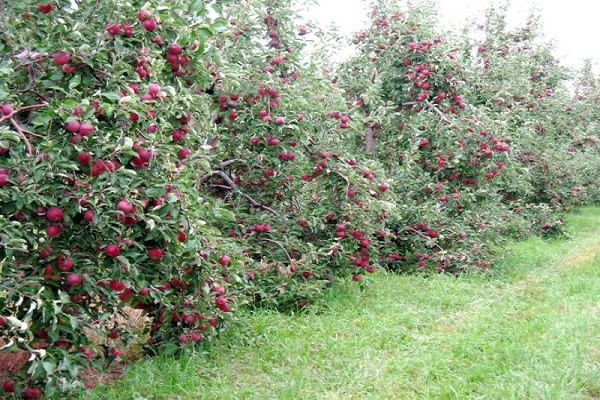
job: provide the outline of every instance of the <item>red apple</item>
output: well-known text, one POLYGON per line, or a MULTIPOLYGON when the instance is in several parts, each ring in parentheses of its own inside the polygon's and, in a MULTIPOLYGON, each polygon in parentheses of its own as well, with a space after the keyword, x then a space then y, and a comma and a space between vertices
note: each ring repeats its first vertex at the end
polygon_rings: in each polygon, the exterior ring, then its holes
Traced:
POLYGON ((230 257, 227 255, 221 255, 223 256, 219 257, 218 261, 221 265, 225 266, 225 265, 229 264, 230 261, 230 257))
POLYGON ((8 185, 9 183, 8 178, 9 180, 9 174, 7 173, 1 173, 0 171, 0 188, 8 185))
POLYGON ((84 220, 90 223, 93 222, 94 216, 94 211, 92 210, 86 210, 83 214, 84 220))
POLYGON ((267 140, 267 143, 270 145, 275 146, 279 145, 280 141, 278 138, 269 137, 267 140))
POLYGON ((71 273, 66 275, 66 280, 69 285, 73 286, 81 284, 83 281, 83 276, 79 274, 75 273, 71 273))
POLYGON ((50 237, 55 237, 59 235, 62 231, 62 228, 58 225, 48 225, 45 230, 47 235, 50 237))
POLYGON ((53 6, 51 3, 46 3, 48 4, 38 4, 37 8, 38 10, 39 11, 45 14, 49 13, 52 10, 53 6))
POLYGON ((21 395, 23 399, 28 400, 32 400, 39 399, 41 396, 41 389, 37 388, 25 387, 22 391, 21 395))
POLYGON ((175 130, 171 132, 171 136, 173 141, 182 141, 184 136, 183 132, 179 130, 175 130))
POLYGON ((163 256, 163 251, 159 248, 152 248, 148 249, 148 257, 153 260, 160 260, 163 256))
POLYGON ((89 164, 91 161, 91 157, 90 153, 84 152, 80 153, 79 153, 76 158, 79 163, 84 164, 89 164))
POLYGON ((4 116, 7 116, 13 113, 14 110, 13 109, 11 105, 7 103, 3 103, 0 107, 0 110, 4 116))
POLYGON ((144 29, 150 32, 154 31, 157 27, 157 21, 153 18, 148 18, 143 21, 143 25, 144 29))
POLYGON ((117 210, 121 211, 127 214, 135 211, 135 207, 128 201, 124 199, 121 199, 117 204, 116 209, 117 207, 117 210))
POLYGON ((63 65, 67 64, 70 60, 70 55, 66 53, 62 53, 58 52, 59 53, 54 53, 53 58, 54 62, 58 65, 63 65))
POLYGON ((69 132, 71 133, 75 133, 79 132, 79 131, 81 124, 78 120, 71 120, 65 125, 65 129, 69 132))
POLYGON ((123 31, 123 34, 128 37, 132 37, 133 35, 133 24, 129 23, 124 23, 120 25, 123 31))
POLYGON ((151 18, 152 15, 149 10, 141 9, 143 10, 138 11, 137 16, 138 20, 141 22, 142 22, 150 18, 151 18))
POLYGON ((215 305, 220 308, 221 307, 227 305, 227 301, 224 297, 220 297, 215 300, 215 305))
POLYGON ((119 292, 125 289, 125 285, 126 286, 124 282, 116 280, 114 280, 114 279, 110 281, 109 286, 112 290, 119 292))
POLYGON ((83 136, 86 136, 92 133, 94 129, 95 128, 91 125, 87 123, 84 122, 80 124, 80 125, 78 133, 83 136))
POLYGON ((154 83, 152 83, 148 85, 148 93, 152 95, 156 95, 160 93, 161 89, 161 88, 158 84, 154 83))
POLYGON ((182 50, 182 46, 178 44, 173 44, 168 46, 168 53, 171 54, 177 55, 181 54, 182 50))
POLYGON ((11 379, 5 379, 3 383, 3 390, 8 393, 12 393, 15 392, 14 381, 11 379))
POLYGON ((57 222, 61 221, 63 217, 63 210, 57 207, 50 207, 46 212, 46 218, 51 222, 57 222))
POLYGON ((106 30, 109 34, 114 36, 120 33, 120 27, 118 23, 110 22, 106 25, 106 30))
POLYGON ((62 68, 63 73, 68 74, 70 74, 74 72, 76 68, 74 65, 63 65, 62 68))
POLYGON ((120 247, 119 249, 118 245, 114 244, 111 243, 106 246, 104 250, 105 254, 106 254, 111 257, 116 257, 120 255, 120 247))
POLYGON ((62 271, 68 271, 73 269, 73 261, 69 258, 66 256, 62 255, 58 257, 58 268, 62 271))
POLYGON ((183 148, 178 151, 178 158, 182 160, 188 157, 191 152, 192 151, 188 148, 183 148))

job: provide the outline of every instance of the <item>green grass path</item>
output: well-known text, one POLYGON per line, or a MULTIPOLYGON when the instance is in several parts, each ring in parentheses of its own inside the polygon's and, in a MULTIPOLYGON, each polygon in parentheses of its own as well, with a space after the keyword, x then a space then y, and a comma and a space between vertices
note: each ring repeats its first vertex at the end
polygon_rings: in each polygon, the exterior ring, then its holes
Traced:
POLYGON ((587 208, 569 216, 570 241, 532 239, 510 247, 496 275, 492 277, 402 276, 380 273, 375 276, 374 283, 362 292, 353 284, 344 284, 330 293, 330 308, 301 315, 285 315, 269 312, 243 315, 243 325, 227 332, 227 341, 213 345, 209 350, 175 359, 162 357, 136 364, 121 383, 89 392, 88 399, 488 399, 600 399, 600 208, 587 208))

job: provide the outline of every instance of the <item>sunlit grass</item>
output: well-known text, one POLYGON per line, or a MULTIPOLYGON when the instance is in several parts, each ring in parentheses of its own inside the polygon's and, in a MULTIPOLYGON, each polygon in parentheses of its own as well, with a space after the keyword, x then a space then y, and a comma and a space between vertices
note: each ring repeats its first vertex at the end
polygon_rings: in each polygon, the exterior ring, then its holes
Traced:
POLYGON ((240 325, 227 332, 223 340, 206 349, 177 358, 159 357, 134 365, 121 383, 97 388, 87 394, 86 399, 419 399, 590 399, 600 397, 600 208, 588 208, 570 216, 568 224, 573 238, 568 241, 532 239, 509 247, 496 276, 434 277, 407 276, 379 273, 370 287, 363 291, 351 283, 339 285, 330 294, 329 308, 298 315, 283 315, 272 312, 243 313, 240 325))

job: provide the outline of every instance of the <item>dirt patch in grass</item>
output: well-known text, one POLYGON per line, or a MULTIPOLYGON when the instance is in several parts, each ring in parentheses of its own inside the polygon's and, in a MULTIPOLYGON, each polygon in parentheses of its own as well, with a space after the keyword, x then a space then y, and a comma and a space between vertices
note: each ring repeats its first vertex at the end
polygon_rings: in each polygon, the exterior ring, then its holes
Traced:
POLYGON ((582 251, 578 251, 577 254, 568 257, 566 262, 560 266, 563 268, 577 268, 577 267, 585 264, 593 259, 600 251, 600 240, 598 240, 590 246, 582 251))

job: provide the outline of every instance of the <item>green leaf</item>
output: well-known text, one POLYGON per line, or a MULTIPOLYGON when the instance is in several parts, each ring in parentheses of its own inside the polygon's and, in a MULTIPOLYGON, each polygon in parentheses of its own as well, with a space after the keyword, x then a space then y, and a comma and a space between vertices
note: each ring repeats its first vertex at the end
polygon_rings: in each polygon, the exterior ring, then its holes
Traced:
POLYGON ((205 0, 195 0, 190 4, 189 11, 196 14, 197 15, 204 14, 206 10, 205 0))
POLYGON ((77 317, 73 316, 70 316, 70 325, 73 330, 76 330, 79 326, 80 325, 78 320, 77 317))
POLYGON ((75 75, 69 82, 69 89, 73 90, 75 88, 80 85, 81 81, 81 76, 79 75, 75 75))
POLYGON ((212 171, 211 165, 208 159, 203 159, 199 160, 200 167, 201 167, 203 171, 207 172, 207 173, 212 171))
POLYGON ((111 92, 104 92, 101 94, 104 98, 115 101, 119 101, 121 98, 119 94, 111 92))
POLYGON ((214 212, 216 218, 220 219, 224 219, 231 222, 235 221, 236 217, 235 218, 235 213, 229 210, 225 209, 215 209, 214 212))
POLYGON ((207 27, 201 27, 197 29, 196 28, 195 32, 199 37, 199 39, 203 39, 205 40, 213 36, 214 34, 214 32, 210 29, 207 27))
POLYGON ((166 191, 164 187, 158 187, 154 186, 156 187, 150 187, 146 188, 145 193, 149 198, 157 198, 163 195, 166 191))
POLYGON ((117 256, 116 258, 122 266, 129 268, 130 267, 130 263, 128 259, 126 257, 119 255, 121 256, 117 256))
POLYGON ((212 26, 214 31, 217 32, 223 32, 227 30, 228 29, 228 25, 226 20, 223 18, 218 18, 214 20, 212 26))
POLYGON ((51 361, 43 361, 42 364, 42 366, 48 375, 52 375, 56 369, 56 363, 55 363, 51 361))
POLYGON ((0 128, 0 138, 2 138, 4 142, 5 141, 9 141, 14 143, 18 143, 20 141, 20 137, 18 133, 13 131, 9 129, 4 129, 4 127, 3 126, 1 130, 0 128))
POLYGON ((52 120, 52 117, 42 114, 38 114, 32 119, 31 124, 34 126, 48 126, 52 120))

